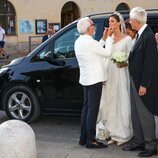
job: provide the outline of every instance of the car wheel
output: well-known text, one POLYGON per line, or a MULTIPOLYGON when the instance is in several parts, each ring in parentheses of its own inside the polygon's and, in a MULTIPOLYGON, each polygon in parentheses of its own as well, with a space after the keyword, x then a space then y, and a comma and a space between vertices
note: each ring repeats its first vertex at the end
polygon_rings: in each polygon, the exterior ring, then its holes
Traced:
POLYGON ((39 103, 37 97, 33 91, 28 87, 24 85, 16 85, 9 88, 4 92, 3 97, 3 101, 4 109, 8 117, 12 119, 16 119, 21 120, 27 122, 31 122, 37 119, 37 118, 40 114, 40 110, 39 103))

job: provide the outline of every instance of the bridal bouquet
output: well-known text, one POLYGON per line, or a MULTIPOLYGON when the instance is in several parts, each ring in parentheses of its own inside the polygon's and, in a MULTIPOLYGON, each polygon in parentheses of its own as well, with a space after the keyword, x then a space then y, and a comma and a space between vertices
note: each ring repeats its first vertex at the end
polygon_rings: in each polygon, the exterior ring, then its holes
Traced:
POLYGON ((129 64, 127 63, 128 57, 126 53, 121 51, 116 51, 118 52, 114 52, 112 55, 112 56, 111 60, 115 63, 116 63, 119 68, 124 67, 125 67, 129 64))

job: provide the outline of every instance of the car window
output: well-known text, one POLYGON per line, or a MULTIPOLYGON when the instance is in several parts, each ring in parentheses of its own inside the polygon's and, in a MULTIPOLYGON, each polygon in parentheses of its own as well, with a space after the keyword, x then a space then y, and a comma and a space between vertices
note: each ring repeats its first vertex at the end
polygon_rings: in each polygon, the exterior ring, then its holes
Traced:
POLYGON ((152 16, 148 16, 148 18, 147 22, 153 31, 154 33, 158 32, 158 21, 156 16, 150 17, 152 16))
POLYGON ((75 57, 74 46, 74 44, 76 40, 79 36, 79 34, 76 27, 74 27, 74 28, 69 31, 68 31, 64 34, 55 40, 54 45, 54 55, 53 53, 54 58, 58 59, 59 58, 68 58, 75 57))
MULTIPOLYGON (((76 27, 73 28, 69 31, 68 31, 57 39, 55 40, 54 47, 54 55, 53 53, 54 58, 58 59, 61 58, 70 58, 75 57, 74 45, 76 40, 79 36, 80 34, 78 32, 76 27)), ((95 38, 95 35, 92 37, 95 38)), ((97 25, 96 23, 96 27, 97 29, 97 25)))
POLYGON ((50 52, 51 52, 51 48, 49 43, 43 47, 42 46, 40 51, 39 49, 38 55, 37 53, 32 59, 32 61, 43 61, 46 54, 50 52))
MULTIPOLYGON (((48 44, 41 48, 41 50, 33 57, 32 61, 41 61, 45 59, 46 54, 51 53, 53 58, 51 59, 60 59, 71 58, 75 57, 74 45, 76 40, 79 36, 80 35, 77 30, 77 28, 75 25, 74 27, 70 29, 65 31, 64 34, 57 36, 52 41, 48 42, 48 44)), ((95 22, 96 30, 96 34, 92 37, 95 39, 96 39, 98 32, 98 22, 95 22)))
POLYGON ((96 28, 95 32, 95 36, 93 36, 94 39, 99 41, 102 37, 105 25, 105 17, 103 18, 96 19, 98 18, 94 19, 91 19, 94 21, 96 28))

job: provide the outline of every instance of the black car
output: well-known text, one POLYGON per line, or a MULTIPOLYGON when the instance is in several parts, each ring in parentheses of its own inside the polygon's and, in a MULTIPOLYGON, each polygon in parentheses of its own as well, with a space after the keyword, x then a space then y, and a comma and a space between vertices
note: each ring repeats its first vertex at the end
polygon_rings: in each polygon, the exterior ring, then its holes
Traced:
MULTIPOLYGON (((74 48, 74 44, 75 40, 79 37, 79 34, 76 27, 77 21, 75 21, 58 32, 50 39, 46 41, 25 57, 23 57, 12 60, 10 64, 5 66, 2 66, 0 70, 0 109, 5 111, 8 117, 12 119, 19 119, 28 122, 35 120, 41 113, 67 115, 80 115, 82 107, 83 95, 82 86, 78 83, 79 77, 79 70, 77 61, 75 55, 74 48)), ((96 25, 96 33, 94 38, 98 41, 101 37, 104 29, 104 27, 108 25, 108 15, 112 13, 104 13, 102 14, 90 15, 90 16, 96 25)), ((158 32, 158 14, 154 12, 154 13, 148 15, 148 23, 152 28, 154 32, 158 32)), ((126 15, 123 17, 128 18, 126 15)))

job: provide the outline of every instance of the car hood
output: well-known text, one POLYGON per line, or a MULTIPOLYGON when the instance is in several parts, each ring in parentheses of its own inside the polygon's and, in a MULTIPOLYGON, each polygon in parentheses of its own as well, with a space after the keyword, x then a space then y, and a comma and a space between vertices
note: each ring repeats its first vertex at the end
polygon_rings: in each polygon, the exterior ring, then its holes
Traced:
POLYGON ((1 67, 2 68, 10 66, 12 66, 20 64, 25 58, 26 57, 21 57, 14 59, 8 64, 1 67))

